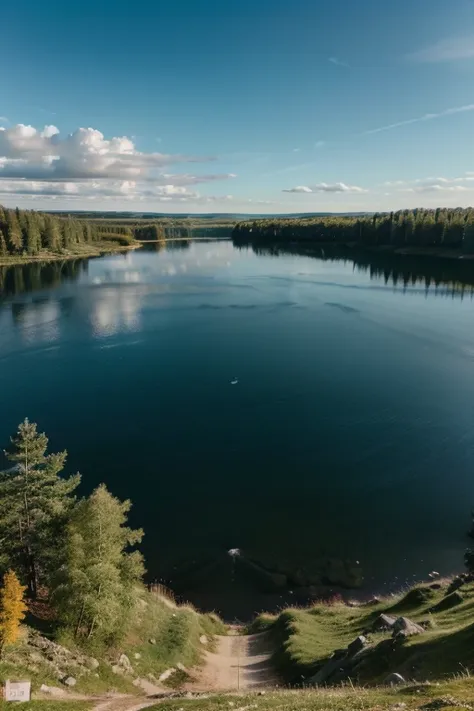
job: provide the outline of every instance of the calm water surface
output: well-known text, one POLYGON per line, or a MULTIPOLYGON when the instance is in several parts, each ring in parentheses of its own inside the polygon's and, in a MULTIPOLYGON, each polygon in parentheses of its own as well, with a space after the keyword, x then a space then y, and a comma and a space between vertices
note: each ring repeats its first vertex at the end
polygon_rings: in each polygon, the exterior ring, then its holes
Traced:
POLYGON ((239 547, 261 556, 303 562, 325 553, 359 560, 371 588, 461 568, 474 492, 474 302, 441 288, 396 285, 346 263, 289 255, 271 256, 234 248, 231 242, 185 244, 169 251, 141 251, 68 265, 59 277, 57 266, 42 270, 36 266, 2 274, 4 295, 0 303, 0 440, 3 445, 25 414, 49 434, 53 449, 69 449, 69 471, 82 471, 84 493, 104 480, 115 494, 134 502, 132 523, 146 529, 144 548, 151 576, 172 575, 173 565, 203 553, 239 547))

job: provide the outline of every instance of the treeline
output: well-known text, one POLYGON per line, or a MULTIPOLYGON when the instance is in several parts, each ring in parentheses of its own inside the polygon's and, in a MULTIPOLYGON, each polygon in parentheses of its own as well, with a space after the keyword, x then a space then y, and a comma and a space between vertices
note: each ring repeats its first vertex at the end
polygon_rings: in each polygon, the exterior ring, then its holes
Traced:
POLYGON ((434 210, 420 209, 360 216, 331 216, 295 219, 287 218, 276 218, 242 222, 234 227, 233 238, 236 243, 243 243, 255 240, 273 242, 353 243, 366 246, 421 247, 443 247, 468 251, 474 251, 474 208, 438 209, 434 210))
POLYGON ((0 256, 13 255, 35 256, 44 252, 60 254, 74 248, 77 244, 86 244, 100 241, 117 240, 121 243, 126 244, 133 241, 131 230, 117 226, 113 229, 99 225, 93 221, 84 221, 74 217, 51 215, 45 213, 15 209, 8 209, 0 206, 0 256))
POLYGON ((104 484, 100 486, 87 498, 78 500, 75 493, 80 482, 80 474, 64 478, 63 473, 67 452, 47 454, 48 438, 38 432, 36 425, 26 420, 20 426, 5 454, 12 466, 0 474, 0 572, 13 571, 30 598, 47 600, 55 612, 62 631, 77 639, 91 639, 111 645, 125 632, 136 602, 144 572, 143 558, 139 552, 130 550, 143 538, 142 530, 132 530, 126 525, 130 502, 121 502, 110 494, 104 484))

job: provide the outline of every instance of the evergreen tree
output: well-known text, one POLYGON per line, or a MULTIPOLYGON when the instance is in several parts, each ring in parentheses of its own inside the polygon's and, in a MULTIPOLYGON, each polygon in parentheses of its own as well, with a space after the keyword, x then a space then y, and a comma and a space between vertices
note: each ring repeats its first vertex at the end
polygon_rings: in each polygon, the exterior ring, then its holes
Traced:
POLYGON ((16 436, 11 439, 11 449, 5 452, 6 456, 15 466, 11 469, 0 473, 0 534, 2 562, 8 566, 14 565, 27 585, 30 596, 36 597, 40 586, 48 583, 52 571, 57 564, 57 558, 61 552, 61 534, 64 530, 67 516, 73 502, 71 495, 80 483, 80 475, 64 479, 59 476, 64 467, 67 452, 46 455, 48 440, 45 434, 38 434, 37 425, 25 419, 19 426, 16 436))
POLYGON ((26 238, 27 252, 32 255, 38 254, 41 248, 41 235, 37 219, 36 218, 36 213, 30 212, 27 217, 27 234, 26 238))
POLYGON ((100 485, 89 498, 81 501, 74 510, 68 527, 66 547, 66 559, 58 577, 57 585, 53 593, 53 599, 63 626, 79 638, 90 638, 110 642, 119 638, 125 629, 127 620, 136 600, 137 586, 144 572, 142 555, 137 551, 128 553, 128 548, 139 543, 143 535, 141 530, 134 531, 126 527, 127 515, 131 505, 129 501, 121 502, 110 494, 104 485, 100 485))
POLYGON ((21 251, 23 243, 22 236, 22 232, 15 212, 10 209, 7 213, 7 242, 9 249, 12 253, 21 251))
POLYGON ((55 252, 59 252, 61 245, 61 236, 59 227, 58 222, 54 217, 48 216, 45 221, 44 240, 46 249, 55 252))
POLYGON ((0 229, 0 255, 6 255, 8 254, 8 250, 4 235, 2 229, 0 229))
POLYGON ((0 592, 0 653, 6 645, 13 644, 17 639, 19 635, 20 624, 24 618, 27 610, 27 607, 24 601, 24 593, 27 587, 21 585, 18 578, 13 570, 8 570, 3 577, 3 586, 0 592))

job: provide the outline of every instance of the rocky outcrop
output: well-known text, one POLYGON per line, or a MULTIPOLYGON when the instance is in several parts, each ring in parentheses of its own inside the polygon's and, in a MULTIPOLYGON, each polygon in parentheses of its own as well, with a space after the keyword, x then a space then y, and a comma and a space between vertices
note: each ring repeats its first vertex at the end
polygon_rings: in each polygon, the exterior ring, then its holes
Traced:
POLYGON ((31 650, 28 655, 32 663, 30 668, 34 671, 38 664, 42 664, 48 668, 50 675, 55 677, 67 686, 74 686, 78 678, 85 675, 98 668, 99 662, 94 658, 80 653, 76 651, 72 651, 46 638, 34 631, 30 631, 27 641, 27 647, 31 650))
POLYGON ((380 614, 373 623, 371 627, 371 631, 376 632, 384 631, 388 631, 392 629, 396 622, 396 618, 385 614, 380 614))
POLYGON ((319 685, 329 683, 337 683, 347 678, 350 674, 353 668, 360 663, 365 650, 368 645, 367 639, 363 636, 359 636, 352 642, 348 645, 347 649, 336 650, 331 657, 321 668, 315 675, 308 680, 308 684, 319 685))
POLYGON ((399 638, 403 638, 423 633, 425 631, 423 627, 417 624, 405 617, 399 617, 393 625, 392 629, 392 633, 393 637, 399 638))

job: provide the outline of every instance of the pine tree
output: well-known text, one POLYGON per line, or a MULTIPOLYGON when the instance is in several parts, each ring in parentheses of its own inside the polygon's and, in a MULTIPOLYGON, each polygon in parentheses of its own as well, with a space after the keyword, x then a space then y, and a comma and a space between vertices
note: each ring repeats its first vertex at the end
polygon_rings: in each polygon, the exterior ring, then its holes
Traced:
POLYGON ((21 251, 23 243, 22 232, 15 211, 9 210, 7 213, 7 242, 10 252, 21 251))
POLYGON ((45 221, 45 226, 43 238, 45 245, 46 249, 55 252, 59 252, 61 245, 61 235, 59 227, 58 222, 54 217, 48 216, 45 221))
POLYGON ((4 256, 8 254, 8 251, 6 243, 2 229, 0 229, 0 255, 4 256))
POLYGON ((144 572, 142 555, 137 551, 128 552, 128 548, 139 543, 143 535, 141 530, 134 531, 126 527, 127 515, 131 505, 129 501, 121 502, 110 494, 104 485, 100 485, 89 498, 81 501, 75 508, 68 528, 66 548, 66 559, 58 577, 58 581, 52 597, 63 625, 77 637, 93 638, 103 641, 117 640, 123 632, 136 599, 137 586, 144 572))
POLYGON ((0 653, 6 645, 13 644, 18 638, 19 634, 20 624, 24 618, 27 610, 27 607, 24 601, 24 593, 27 587, 21 585, 18 578, 13 570, 8 570, 3 577, 3 586, 0 592, 0 653))
POLYGON ((27 233, 26 240, 27 250, 28 254, 35 255, 40 251, 41 247, 41 236, 38 223, 36 217, 35 213, 32 212, 27 215, 27 233))
POLYGON ((16 568, 27 585, 30 596, 36 597, 40 586, 48 584, 51 573, 57 565, 57 559, 61 552, 61 535, 64 531, 67 516, 73 503, 72 493, 80 483, 80 475, 65 479, 58 476, 65 466, 66 452, 46 455, 48 440, 45 434, 38 434, 37 425, 26 420, 19 425, 17 435, 11 439, 12 447, 4 454, 15 465, 12 469, 0 473, 0 538, 3 563, 16 568))

